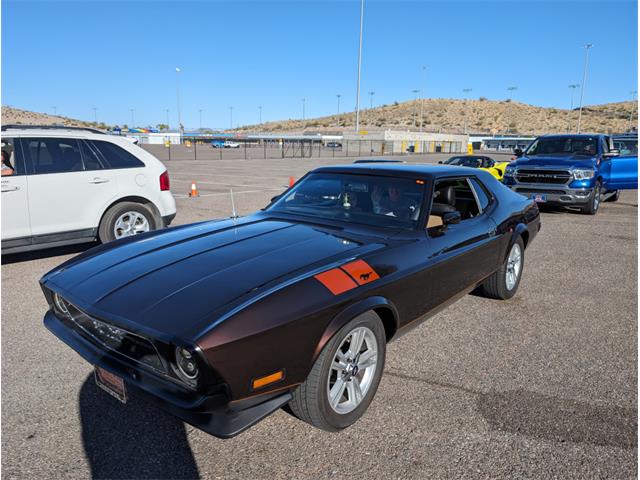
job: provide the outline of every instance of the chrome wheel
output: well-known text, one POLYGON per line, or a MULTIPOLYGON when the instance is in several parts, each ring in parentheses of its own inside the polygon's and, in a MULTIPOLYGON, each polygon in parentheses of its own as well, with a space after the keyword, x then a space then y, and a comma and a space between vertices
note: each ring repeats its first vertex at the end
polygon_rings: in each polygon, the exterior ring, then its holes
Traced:
POLYGON ((506 279, 506 287, 509 291, 513 289, 516 285, 521 271, 522 265, 522 253, 520 245, 517 243, 515 243, 510 251, 509 256, 507 260, 506 279))
POLYGON ((114 224, 114 235, 116 239, 130 236, 150 231, 149 221, 142 213, 134 211, 129 211, 120 215, 116 220, 114 224))
POLYGON ((598 210, 601 197, 601 192, 598 184, 597 186, 596 184, 596 188, 594 191, 593 210, 596 211, 598 210))
POLYGON ((369 328, 362 326, 354 329, 344 337, 334 355, 327 381, 327 393, 330 407, 338 414, 346 414, 358 407, 367 394, 373 382, 378 362, 378 355, 376 338, 374 334, 369 328))

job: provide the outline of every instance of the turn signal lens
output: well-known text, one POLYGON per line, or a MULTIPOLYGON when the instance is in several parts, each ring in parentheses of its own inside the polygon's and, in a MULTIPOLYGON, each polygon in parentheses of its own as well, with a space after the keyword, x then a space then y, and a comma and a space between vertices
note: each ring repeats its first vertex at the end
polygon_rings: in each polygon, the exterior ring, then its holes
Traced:
POLYGON ((53 297, 55 307, 58 311, 60 313, 67 317, 71 317, 68 309, 67 302, 56 292, 54 292, 53 297))
POLYGON ((265 386, 270 384, 282 380, 284 377, 284 372, 285 371, 281 370, 275 373, 262 377, 253 380, 252 385, 252 389, 258 389, 265 386))

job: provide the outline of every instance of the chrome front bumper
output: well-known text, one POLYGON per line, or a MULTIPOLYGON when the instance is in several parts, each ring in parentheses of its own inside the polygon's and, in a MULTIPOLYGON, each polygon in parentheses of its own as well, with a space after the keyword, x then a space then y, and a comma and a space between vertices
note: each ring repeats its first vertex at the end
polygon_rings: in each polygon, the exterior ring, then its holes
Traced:
POLYGON ((564 205, 585 204, 589 201, 593 188, 569 188, 565 185, 537 184, 516 184, 509 186, 512 190, 527 197, 531 197, 536 194, 541 194, 546 196, 546 203, 564 205))

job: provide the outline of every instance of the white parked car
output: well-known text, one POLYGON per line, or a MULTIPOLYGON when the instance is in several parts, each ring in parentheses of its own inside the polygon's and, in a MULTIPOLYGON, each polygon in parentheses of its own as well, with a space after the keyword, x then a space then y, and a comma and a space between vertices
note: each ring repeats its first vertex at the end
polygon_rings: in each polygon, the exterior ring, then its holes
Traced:
POLYGON ((240 148, 240 144, 236 142, 230 141, 225 141, 224 144, 224 148, 240 148))
POLYGON ((171 193, 167 169, 157 158, 125 138, 105 134, 97 130, 79 128, 12 125, 2 127, 3 162, 11 165, 3 167, 2 184, 1 221, 2 254, 91 241, 97 238, 105 242, 165 227, 172 221, 176 213, 175 199, 171 193))

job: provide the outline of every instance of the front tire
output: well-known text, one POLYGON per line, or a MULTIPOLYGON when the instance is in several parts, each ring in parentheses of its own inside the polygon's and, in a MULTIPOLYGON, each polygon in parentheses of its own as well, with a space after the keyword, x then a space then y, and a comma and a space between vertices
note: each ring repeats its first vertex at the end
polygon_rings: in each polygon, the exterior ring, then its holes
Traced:
POLYGON ((384 367, 386 351, 386 339, 384 327, 377 313, 369 311, 353 319, 338 332, 325 346, 304 383, 295 390, 289 406, 293 414, 300 419, 320 429, 335 432, 352 425, 364 414, 376 393, 384 367))
POLYGON ((504 300, 508 299, 514 296, 517 291, 520 281, 524 264, 524 244, 522 237, 518 237, 510 249, 506 259, 501 266, 482 286, 482 291, 486 297, 504 300))
POLYGON ((614 194, 609 197, 604 201, 608 202, 615 202, 619 200, 620 196, 620 190, 616 190, 614 194))
POLYGON ((589 199, 588 204, 580 209, 582 213, 590 215, 595 215, 599 208, 601 196, 601 182, 598 180, 589 199))
POLYGON ((102 243, 106 243, 118 239, 154 230, 158 228, 159 223, 150 208, 143 204, 132 202, 121 202, 111 207, 104 215, 99 227, 99 238, 102 243))

